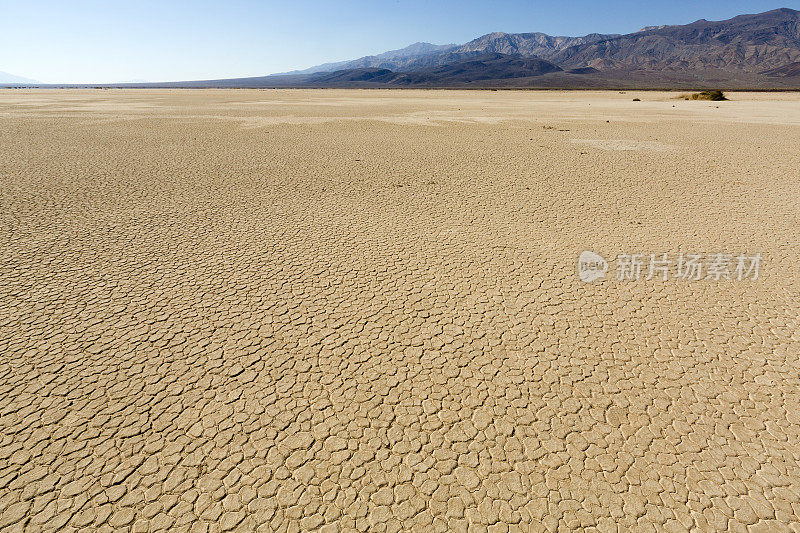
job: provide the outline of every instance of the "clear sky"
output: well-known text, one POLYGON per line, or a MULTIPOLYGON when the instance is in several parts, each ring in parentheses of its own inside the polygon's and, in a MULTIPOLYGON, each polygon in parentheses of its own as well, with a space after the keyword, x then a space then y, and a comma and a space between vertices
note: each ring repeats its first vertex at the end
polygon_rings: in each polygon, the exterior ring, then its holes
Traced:
POLYGON ((491 31, 520 32, 539 31, 555 35, 582 35, 588 33, 629 33, 646 25, 685 24, 699 19, 720 20, 744 13, 756 13, 780 7, 800 8, 800 0, 701 2, 685 0, 562 1, 392 0, 365 0, 333 2, 318 0, 298 0, 282 2, 239 0, 217 1, 178 1, 0 0, 0 70, 44 82, 65 83, 117 82, 135 80, 164 81, 255 76, 309 67, 324 62, 351 59, 405 46, 418 41, 437 43, 462 43, 491 31))

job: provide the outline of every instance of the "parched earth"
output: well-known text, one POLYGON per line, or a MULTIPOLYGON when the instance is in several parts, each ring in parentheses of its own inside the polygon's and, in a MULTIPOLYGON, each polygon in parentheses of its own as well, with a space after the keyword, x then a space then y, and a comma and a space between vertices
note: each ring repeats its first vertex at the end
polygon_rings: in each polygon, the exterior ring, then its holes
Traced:
POLYGON ((800 531, 800 94, 733 94, 731 102, 686 102, 666 93, 402 91, 50 91, 0 90, 0 527, 8 530, 377 531, 800 531), (679 254, 731 255, 729 275, 684 279, 675 276, 679 254), (579 253, 591 249, 609 262, 606 278, 584 284, 576 269, 579 253), (762 257, 759 275, 737 279, 738 255, 762 257), (620 254, 642 254, 641 277, 622 276, 620 254), (648 275, 651 253, 675 261, 666 279, 648 275))

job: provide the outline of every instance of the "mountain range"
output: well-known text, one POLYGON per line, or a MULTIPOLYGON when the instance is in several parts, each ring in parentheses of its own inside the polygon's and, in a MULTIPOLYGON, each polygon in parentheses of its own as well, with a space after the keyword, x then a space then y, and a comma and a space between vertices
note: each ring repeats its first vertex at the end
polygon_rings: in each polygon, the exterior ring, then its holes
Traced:
POLYGON ((291 73, 279 81, 314 86, 462 86, 579 87, 604 86, 657 87, 719 85, 735 88, 800 87, 800 11, 784 8, 759 14, 741 15, 725 21, 700 20, 687 25, 666 25, 645 27, 637 32, 623 35, 595 33, 578 37, 552 36, 541 33, 490 33, 461 45, 436 46, 425 43, 417 43, 405 49, 291 73))
POLYGON ((722 88, 727 89, 800 88, 800 11, 782 8, 758 14, 748 14, 721 21, 699 20, 690 24, 648 26, 636 32, 622 35, 594 33, 578 37, 552 36, 542 33, 489 33, 463 44, 436 45, 428 43, 416 43, 402 49, 280 74, 247 78, 160 83, 126 84, 130 87, 468 87, 589 88, 722 88))

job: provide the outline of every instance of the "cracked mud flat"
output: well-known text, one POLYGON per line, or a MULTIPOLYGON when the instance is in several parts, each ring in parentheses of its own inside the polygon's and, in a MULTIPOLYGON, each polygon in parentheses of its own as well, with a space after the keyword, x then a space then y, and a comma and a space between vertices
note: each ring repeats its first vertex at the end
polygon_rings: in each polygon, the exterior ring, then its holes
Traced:
POLYGON ((800 530, 800 173, 800 94, 736 94, 722 104, 679 101, 660 93, 403 91, 15 91, 0 91, 0 528, 13 530, 341 531, 800 530), (579 281, 574 264, 583 249, 611 258, 621 253, 762 253, 764 261, 758 281, 579 281))

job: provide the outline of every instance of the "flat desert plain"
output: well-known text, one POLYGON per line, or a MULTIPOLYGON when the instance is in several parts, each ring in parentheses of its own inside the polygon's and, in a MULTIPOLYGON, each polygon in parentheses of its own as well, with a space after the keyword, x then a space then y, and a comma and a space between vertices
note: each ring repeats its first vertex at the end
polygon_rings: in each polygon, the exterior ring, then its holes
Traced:
POLYGON ((4 90, 0 96, 0 526, 10 530, 373 531, 714 530, 799 531, 800 522, 800 93, 732 93, 728 102, 677 101, 674 93, 336 90, 4 90), (579 277, 578 256, 585 250, 606 258, 607 276, 588 283, 579 277))

